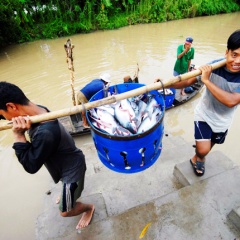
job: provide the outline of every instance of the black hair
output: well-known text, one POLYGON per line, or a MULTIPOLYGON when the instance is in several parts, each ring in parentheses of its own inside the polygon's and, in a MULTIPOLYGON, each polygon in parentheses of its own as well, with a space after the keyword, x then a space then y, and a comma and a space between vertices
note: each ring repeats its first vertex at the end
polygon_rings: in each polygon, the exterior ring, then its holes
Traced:
POLYGON ((29 100, 25 95, 21 89, 17 86, 13 84, 6 82, 0 82, 0 109, 1 109, 5 111, 7 110, 6 104, 11 102, 12 103, 24 105, 28 105, 29 101, 29 100))
POLYGON ((227 43, 227 49, 230 50, 235 50, 239 48, 240 48, 240 29, 239 29, 235 31, 229 36, 227 43))

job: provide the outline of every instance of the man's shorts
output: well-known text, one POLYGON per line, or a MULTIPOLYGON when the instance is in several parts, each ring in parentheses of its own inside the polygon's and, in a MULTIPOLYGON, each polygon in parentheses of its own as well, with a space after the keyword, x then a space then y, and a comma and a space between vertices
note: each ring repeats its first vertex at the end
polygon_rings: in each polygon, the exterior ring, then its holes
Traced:
POLYGON ((213 132, 211 128, 206 122, 200 121, 194 121, 195 131, 195 140, 198 141, 208 141, 208 140, 212 142, 217 144, 221 144, 224 143, 226 135, 227 135, 228 130, 224 131, 226 132, 221 132, 217 133, 213 132))
POLYGON ((84 94, 80 91, 77 93, 77 104, 80 105, 82 103, 87 103, 88 101, 84 94))
POLYGON ((69 184, 63 183, 62 194, 60 200, 59 206, 59 210, 62 212, 68 212, 74 207, 77 200, 81 195, 82 192, 84 188, 84 183, 85 173, 84 173, 81 180, 77 182, 71 183, 69 184))
POLYGON ((173 76, 179 76, 180 74, 174 70, 173 72, 173 76))

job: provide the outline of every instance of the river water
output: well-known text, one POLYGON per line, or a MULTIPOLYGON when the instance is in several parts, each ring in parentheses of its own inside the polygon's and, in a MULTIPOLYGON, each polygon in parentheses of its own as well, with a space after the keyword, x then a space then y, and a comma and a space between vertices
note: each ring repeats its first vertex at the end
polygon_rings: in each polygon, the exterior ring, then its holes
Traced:
MULTIPOLYGON (((109 31, 100 31, 88 34, 80 34, 71 36, 72 43, 76 46, 73 50, 75 73, 74 71, 75 80, 74 85, 76 92, 88 82, 106 72, 110 73, 112 77, 112 84, 121 83, 124 76, 129 75, 133 76, 138 63, 140 69, 139 78, 141 83, 149 84, 153 82, 155 78, 160 77, 166 81, 172 77, 173 66, 176 58, 176 47, 183 42, 187 36, 192 36, 194 40, 195 56, 193 63, 200 65, 224 56, 226 49, 226 42, 229 35, 239 27, 240 12, 235 13, 181 20, 162 23, 131 26, 109 31)), ((0 80, 12 82, 20 87, 33 102, 46 106, 52 111, 72 106, 72 91, 70 85, 70 73, 67 67, 65 50, 63 46, 68 37, 51 40, 43 40, 11 46, 0 53, 0 80)), ((1 214, 0 223, 1 228, 0 239, 35 239, 35 222, 37 217, 43 209, 43 200, 51 182, 51 178, 44 167, 36 174, 32 175, 26 173, 16 159, 12 146, 13 138, 10 130, 0 131, 0 210, 1 214)), ((194 144, 193 133, 193 111, 201 93, 196 98, 180 107, 168 111, 165 115, 165 132, 182 138, 190 144, 194 144)), ((238 141, 239 132, 238 121, 240 117, 240 110, 238 110, 224 145, 218 146, 213 150, 220 150, 232 159, 236 164, 240 165, 239 149, 234 143, 238 141)), ((76 137, 75 139, 79 144, 90 136, 76 137)))

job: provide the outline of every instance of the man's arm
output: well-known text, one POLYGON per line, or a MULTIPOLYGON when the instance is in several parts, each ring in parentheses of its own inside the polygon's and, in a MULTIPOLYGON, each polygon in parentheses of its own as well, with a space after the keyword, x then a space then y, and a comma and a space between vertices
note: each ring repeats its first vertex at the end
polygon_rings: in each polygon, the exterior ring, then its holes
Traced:
POLYGON ((178 53, 177 58, 179 59, 183 57, 185 53, 187 53, 190 49, 191 46, 190 45, 186 45, 184 49, 184 50, 179 52, 180 49, 178 49, 178 53))

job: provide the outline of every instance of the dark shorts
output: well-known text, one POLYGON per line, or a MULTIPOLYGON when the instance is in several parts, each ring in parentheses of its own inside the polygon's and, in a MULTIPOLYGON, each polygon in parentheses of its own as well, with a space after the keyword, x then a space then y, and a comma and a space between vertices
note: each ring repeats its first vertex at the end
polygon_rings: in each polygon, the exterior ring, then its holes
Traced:
POLYGON ((206 122, 200 121, 194 121, 195 131, 195 140, 198 141, 208 141, 208 140, 212 142, 217 144, 221 144, 224 143, 226 135, 227 135, 228 130, 224 131, 226 132, 221 132, 217 133, 213 132, 211 128, 206 122))
POLYGON ((81 195, 82 192, 84 188, 84 182, 85 174, 83 174, 82 178, 80 181, 72 183, 66 184, 67 183, 63 183, 62 195, 61 196, 59 206, 59 210, 62 212, 68 212, 74 207, 77 200, 81 195))

